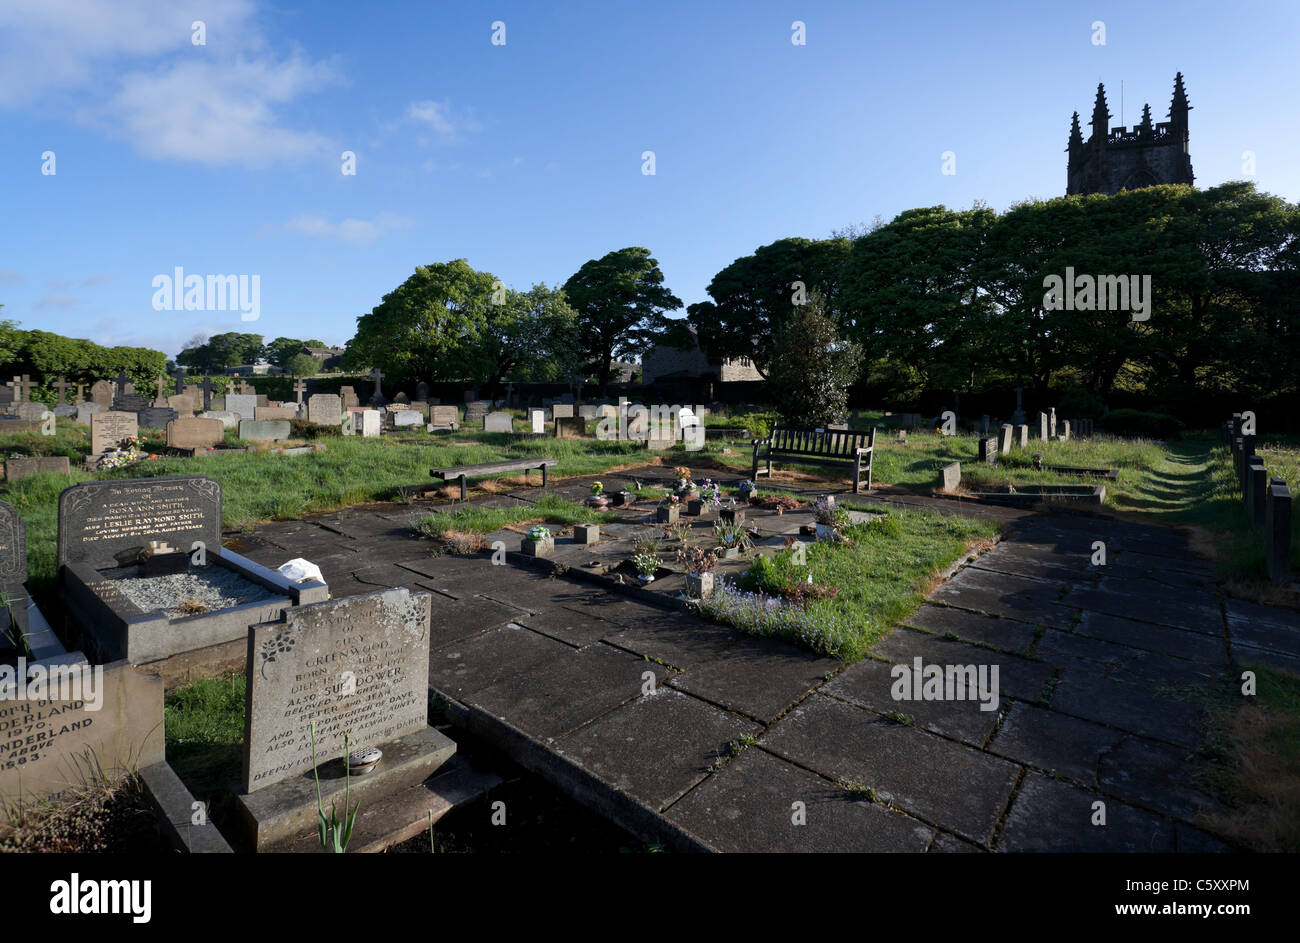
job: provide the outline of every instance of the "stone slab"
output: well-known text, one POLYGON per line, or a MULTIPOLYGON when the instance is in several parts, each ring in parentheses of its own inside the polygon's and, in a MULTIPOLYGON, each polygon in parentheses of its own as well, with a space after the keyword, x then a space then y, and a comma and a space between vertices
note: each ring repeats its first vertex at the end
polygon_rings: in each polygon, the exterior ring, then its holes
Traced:
POLYGON ((837 660, 819 656, 789 644, 769 639, 741 637, 719 656, 673 680, 673 685, 722 706, 745 714, 765 724, 772 720, 822 682, 827 674, 840 666, 837 660))
POLYGON ((250 441, 279 441, 288 439, 291 435, 291 423, 285 420, 261 421, 250 419, 243 419, 239 421, 238 436, 241 440, 250 441))
POLYGON ((219 419, 189 417, 174 420, 167 425, 167 444, 172 448, 203 449, 212 448, 224 442, 226 425, 219 419))

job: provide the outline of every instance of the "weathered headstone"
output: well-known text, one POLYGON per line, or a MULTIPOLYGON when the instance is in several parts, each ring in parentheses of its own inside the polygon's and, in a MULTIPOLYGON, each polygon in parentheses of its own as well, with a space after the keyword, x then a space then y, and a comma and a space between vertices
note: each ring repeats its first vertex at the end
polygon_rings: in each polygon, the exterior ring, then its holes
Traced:
POLYGON ((552 406, 552 419, 569 418, 574 416, 574 408, 572 404, 561 403, 557 403, 552 406))
POLYGON ((997 463, 997 439, 993 437, 981 437, 978 442, 978 456, 980 462, 992 465, 997 463))
POLYGON ((1038 416, 1039 428, 1039 439, 1046 442, 1049 438, 1049 422, 1047 413, 1039 412, 1038 416))
POLYGON ((391 413, 393 428, 410 428, 422 425, 424 420, 423 416, 418 410, 402 409, 391 413))
POLYGON ((204 476, 179 476, 145 479, 86 481, 63 491, 59 496, 57 564, 85 563, 98 571, 119 565, 123 556, 132 559, 152 541, 165 541, 171 546, 188 551, 194 541, 202 541, 209 547, 221 547, 221 484, 204 476))
POLYGON ((545 414, 544 410, 535 408, 529 410, 529 418, 531 426, 531 432, 534 434, 545 434, 545 414))
POLYGON ((341 423, 343 407, 341 397, 334 394, 315 394, 308 398, 307 405, 307 418, 308 422, 319 425, 336 426, 341 423))
POLYGON ((172 409, 182 416, 192 415, 196 410, 197 404, 193 397, 186 393, 169 396, 166 399, 164 405, 168 408, 172 409))
POLYGON ((175 448, 192 449, 207 449, 216 447, 224 441, 226 425, 220 420, 212 418, 181 417, 168 423, 166 429, 168 446, 175 448))
POLYGON ((590 420, 598 418, 600 414, 599 406, 593 404, 584 404, 578 407, 578 416, 585 420, 590 420))
POLYGON ((443 429, 452 430, 459 428, 460 423, 458 406, 450 405, 438 405, 430 407, 430 432, 443 429))
POLYGON ((152 429, 165 429, 168 423, 178 418, 178 412, 169 408, 150 407, 138 412, 138 420, 141 428, 152 429))
POLYGON ((352 747, 377 746, 419 731, 427 726, 430 602, 428 594, 412 595, 404 587, 370 594, 352 596, 286 610, 283 622, 254 626, 249 630, 243 786, 250 792, 312 770, 312 727, 317 758, 340 756, 347 736, 352 747))
POLYGON ((486 415, 484 425, 485 431, 492 432, 513 432, 513 418, 509 412, 498 411, 490 413, 486 415))
POLYGON ((114 397, 114 392, 113 385, 107 381, 100 381, 94 383, 90 390, 91 401, 104 409, 109 409, 112 405, 114 397))
POLYGON ((138 436, 138 422, 136 414, 113 411, 95 413, 90 416, 91 438, 91 454, 99 455, 119 447, 122 440, 138 436))
POLYGON ((15 407, 14 414, 24 421, 36 422, 43 421, 51 410, 44 403, 38 402, 22 402, 15 407))
POLYGON ((340 394, 344 409, 360 406, 359 400, 354 387, 349 385, 340 386, 340 394))
POLYGON ((368 409, 352 414, 355 416, 360 415, 360 434, 364 437, 378 437, 381 433, 381 422, 382 414, 377 410, 368 409))
POLYGON ((1012 445, 1012 437, 1013 429, 1012 425, 1003 423, 1000 427, 999 432, 999 454, 1006 455, 1010 453, 1012 445))
POLYGON ((1016 441, 1019 447, 1024 448, 1028 447, 1029 441, 1029 426, 1026 424, 1018 424, 1015 428, 1016 441))
POLYGON ((221 420, 225 428, 236 428, 241 418, 238 413, 221 410, 204 412, 200 418, 221 420))
POLYGON ((0 590, 12 598, 27 595, 23 586, 28 576, 25 528, 22 519, 15 508, 7 502, 0 500, 0 590))
POLYGON ((91 416, 97 413, 104 411, 106 407, 98 403, 92 402, 84 402, 77 404, 75 422, 82 425, 89 425, 91 421, 91 416))
POLYGON ((1050 410, 1048 420, 1048 438, 1055 439, 1057 436, 1057 422, 1056 411, 1054 407, 1050 407, 1050 410))
POLYGON ((586 421, 578 417, 557 417, 555 420, 555 434, 557 438, 582 436, 585 431, 586 421))
POLYGON ((254 412, 254 419, 258 421, 291 420, 297 418, 298 414, 296 407, 290 406, 257 406, 254 412))
POLYGON ((224 411, 233 412, 239 415, 241 419, 252 420, 256 418, 255 412, 258 404, 256 395, 233 393, 228 393, 225 398, 224 411))
POLYGON ((239 422, 238 429, 238 438, 249 441, 277 441, 287 439, 291 436, 291 423, 286 420, 275 420, 263 421, 244 419, 239 422))
POLYGON ((955 491, 960 484, 961 478, 961 468, 960 463, 953 462, 945 466, 941 470, 941 490, 948 492, 955 491))
POLYGON ((6 481, 13 482, 40 473, 53 473, 67 475, 71 474, 70 459, 66 456, 55 456, 53 457, 27 458, 9 458, 4 461, 4 475, 6 481))

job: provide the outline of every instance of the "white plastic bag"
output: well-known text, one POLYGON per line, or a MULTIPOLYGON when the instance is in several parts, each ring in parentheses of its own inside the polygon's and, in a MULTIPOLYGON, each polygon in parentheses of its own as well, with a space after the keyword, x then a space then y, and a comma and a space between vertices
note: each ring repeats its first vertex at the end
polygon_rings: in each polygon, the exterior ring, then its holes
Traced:
POLYGON ((324 582, 323 576, 319 567, 311 562, 301 558, 296 558, 278 568, 278 572, 293 582, 315 581, 324 582))

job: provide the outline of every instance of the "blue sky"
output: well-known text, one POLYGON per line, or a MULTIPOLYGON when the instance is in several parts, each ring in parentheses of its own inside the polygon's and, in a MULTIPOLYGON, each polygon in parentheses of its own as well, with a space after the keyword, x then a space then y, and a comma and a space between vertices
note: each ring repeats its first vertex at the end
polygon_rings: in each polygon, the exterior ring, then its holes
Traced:
POLYGON ((586 260, 631 244, 650 247, 672 290, 688 304, 701 299, 713 274, 734 259, 784 236, 825 237, 835 228, 925 205, 1010 204, 1064 193, 1069 117, 1077 109, 1086 128, 1098 80, 1106 83, 1113 122, 1134 125, 1148 100, 1157 121, 1165 120, 1175 72, 1183 71, 1191 105, 1191 156, 1200 187, 1243 177, 1289 200, 1300 200, 1300 72, 1295 63, 1300 3, 1262 2, 1249 7, 1195 3, 721 2, 264 3, 257 0, 2 0, 0 9, 0 316, 63 334, 177 352, 193 336, 233 330, 345 343, 361 316, 420 265, 462 257, 517 287, 561 283, 586 260), (246 323, 233 311, 155 311, 152 279, 179 266, 187 273, 259 275, 261 317, 246 323), (344 150, 356 154, 356 175, 340 173, 344 150), (193 45, 191 23, 203 20, 207 44, 193 45), (941 173, 943 151, 956 154, 956 175, 941 173), (806 24, 806 45, 791 44, 793 22, 806 24), (641 173, 645 150, 655 151, 655 175, 641 173), (505 45, 492 45, 494 21, 505 23, 505 45), (54 152, 56 174, 41 174, 45 151, 54 152), (1255 175, 1243 174, 1244 151, 1255 153, 1255 175), (1105 45, 1093 44, 1095 21, 1105 23, 1105 45))

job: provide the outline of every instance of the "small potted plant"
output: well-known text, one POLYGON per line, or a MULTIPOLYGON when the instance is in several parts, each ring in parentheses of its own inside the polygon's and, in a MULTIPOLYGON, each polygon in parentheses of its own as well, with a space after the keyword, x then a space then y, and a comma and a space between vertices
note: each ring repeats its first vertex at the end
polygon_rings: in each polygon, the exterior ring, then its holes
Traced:
POLYGON ((743 504, 749 504, 753 498, 757 495, 757 490, 753 480, 745 479, 738 484, 738 497, 743 504))
POLYGON ((548 528, 540 524, 531 527, 521 544, 521 550, 523 554, 540 558, 551 556, 554 550, 554 539, 548 528))
POLYGON ((695 492, 696 488, 694 483, 691 479, 691 472, 689 468, 682 466, 674 467, 673 473, 676 483, 676 491, 678 495, 682 500, 686 500, 695 492))
POLYGON ((829 495, 818 498, 813 507, 813 515, 816 526, 816 536, 819 541, 824 540, 834 541, 841 539, 837 530, 847 522, 847 514, 836 503, 834 497, 829 495))
POLYGON ((741 524, 719 521, 714 528, 714 534, 719 546, 718 552, 721 559, 726 560, 735 559, 752 549, 753 544, 750 536, 741 524))
POLYGON ((671 493, 666 494, 656 511, 656 522, 674 524, 678 522, 681 502, 677 494, 671 493))
POLYGON ((632 556, 631 561, 638 574, 638 579, 647 584, 654 581, 656 572, 659 568, 660 561, 657 555, 645 551, 636 553, 632 556))
POLYGON ((594 481, 591 487, 591 496, 587 499, 586 503, 593 508, 602 509, 606 508, 609 504, 609 500, 604 494, 603 484, 599 481, 594 481))
POLYGON ((676 560, 686 568, 685 587, 687 598, 703 599, 711 593, 714 587, 714 576, 712 572, 718 561, 717 555, 712 551, 708 551, 696 546, 689 545, 679 548, 676 554, 676 560))
POLYGON ((709 479, 705 479, 701 485, 698 496, 690 500, 688 507, 688 514, 699 515, 711 510, 717 509, 721 503, 721 491, 718 485, 709 479))

